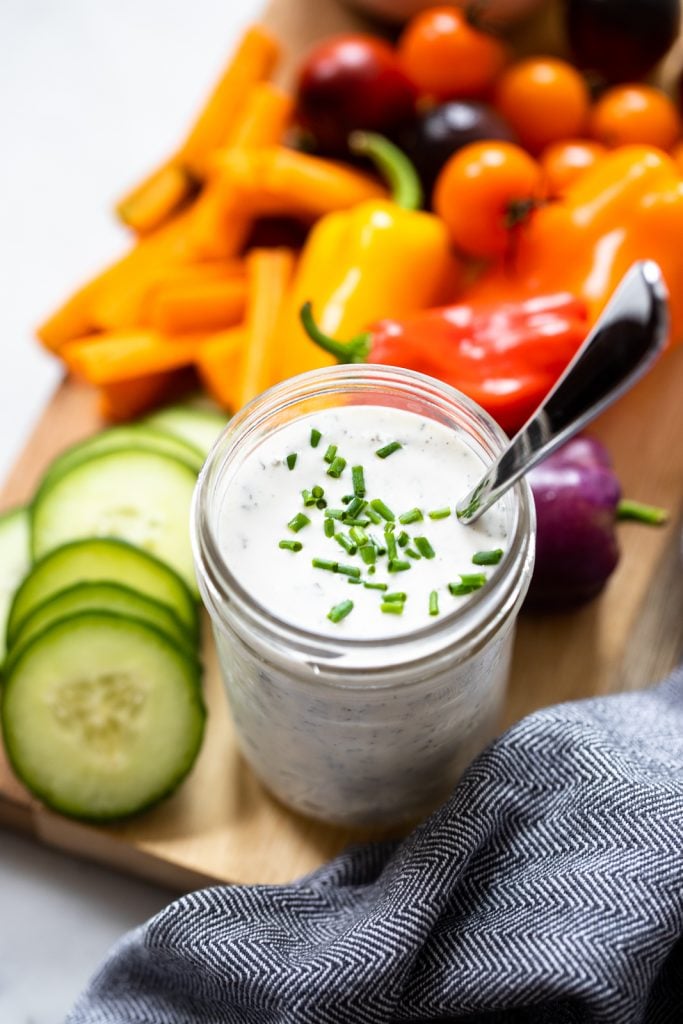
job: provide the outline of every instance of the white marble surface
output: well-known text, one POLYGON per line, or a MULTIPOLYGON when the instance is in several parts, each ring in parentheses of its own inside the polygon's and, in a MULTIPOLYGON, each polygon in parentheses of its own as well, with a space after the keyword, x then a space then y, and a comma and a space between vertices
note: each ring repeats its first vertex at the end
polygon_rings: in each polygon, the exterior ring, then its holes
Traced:
MULTIPOLYGON (((31 341, 31 329, 73 286, 125 247, 125 237, 109 212, 115 197, 170 149, 219 70, 239 29, 259 11, 262 0, 32 0, 1 0, 0 120, 2 143, 0 171, 0 478, 6 474, 58 378, 58 367, 31 341)), ((111 943, 122 933, 162 907, 171 896, 165 891, 71 859, 0 830, 0 1023, 5 1024, 54 1024, 62 1018, 111 943)))

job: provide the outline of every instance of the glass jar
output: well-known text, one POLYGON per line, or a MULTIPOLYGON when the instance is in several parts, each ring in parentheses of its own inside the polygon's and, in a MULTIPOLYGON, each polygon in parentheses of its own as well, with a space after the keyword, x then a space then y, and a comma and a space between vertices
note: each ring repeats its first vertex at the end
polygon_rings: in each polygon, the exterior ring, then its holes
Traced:
POLYGON ((365 365, 333 367, 304 374, 266 391, 233 418, 211 452, 198 481, 192 513, 192 536, 199 587, 211 618, 220 663, 240 747, 256 775, 284 803, 309 816, 344 825, 380 825, 415 819, 446 797, 464 768, 495 734, 509 669, 515 621, 528 587, 533 566, 535 518, 527 482, 518 482, 507 502, 507 550, 489 582, 454 610, 411 632, 388 639, 355 640, 312 633, 281 620, 259 604, 231 573, 218 544, 222 502, 236 468, 272 433, 291 420, 325 408, 353 403, 398 407, 439 421, 461 434, 482 459, 482 468, 499 455, 508 439, 487 414, 459 392, 431 378, 399 368, 365 365))

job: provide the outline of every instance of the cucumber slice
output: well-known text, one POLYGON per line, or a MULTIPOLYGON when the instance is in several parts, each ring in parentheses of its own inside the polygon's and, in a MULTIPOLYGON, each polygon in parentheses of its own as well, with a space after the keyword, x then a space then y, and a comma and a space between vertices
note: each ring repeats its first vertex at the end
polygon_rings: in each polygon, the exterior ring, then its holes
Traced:
POLYGON ((68 448, 53 460, 43 477, 42 485, 48 480, 52 482, 58 478, 68 469, 94 454, 124 448, 160 452, 174 457, 186 463, 197 473, 201 469, 204 457, 202 451, 185 441, 160 430, 142 425, 127 425, 109 429, 68 448))
POLYGON ((98 536, 124 539, 158 557, 178 571, 194 593, 198 594, 193 565, 189 526, 190 505, 197 475, 188 466, 164 454, 132 449, 122 449, 94 455, 77 463, 56 479, 40 487, 33 504, 31 526, 33 555, 36 559, 67 542, 78 538, 98 536))
POLYGON ((228 422, 228 417, 220 412, 184 405, 174 405, 148 415, 142 422, 151 427, 168 432, 169 434, 183 439, 202 451, 203 455, 207 455, 217 438, 228 422))
POLYGON ((34 609, 56 593, 78 583, 89 581, 104 581, 120 583, 169 606, 186 626, 193 637, 198 636, 198 619, 196 605, 185 583, 171 568, 147 553, 125 542, 115 539, 90 538, 65 545, 49 554, 36 563, 16 592, 9 613, 7 631, 8 646, 12 646, 24 621, 34 609))
POLYGON ((196 639, 169 606, 118 583, 97 581, 79 583, 57 592, 32 610, 19 626, 8 658, 14 661, 27 644, 53 622, 83 611, 104 610, 134 618, 148 623, 173 639, 191 657, 196 657, 196 639))
POLYGON ((25 508, 17 508, 0 516, 0 664, 5 656, 6 625, 14 592, 28 571, 30 564, 30 544, 29 515, 25 508))
POLYGON ((166 636, 148 624, 107 612, 86 612, 53 623, 27 646, 8 672, 2 698, 2 724, 5 746, 12 768, 28 788, 47 805, 63 813, 88 820, 104 821, 137 813, 173 791, 190 770, 201 745, 205 715, 198 679, 198 665, 166 636))

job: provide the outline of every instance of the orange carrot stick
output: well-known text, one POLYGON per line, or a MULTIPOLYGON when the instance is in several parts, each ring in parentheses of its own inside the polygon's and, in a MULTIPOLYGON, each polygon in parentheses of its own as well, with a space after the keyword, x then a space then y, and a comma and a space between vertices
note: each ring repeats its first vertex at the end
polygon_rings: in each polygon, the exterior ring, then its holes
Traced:
POLYGON ((238 324, 244 316, 247 294, 247 282, 242 277, 225 280, 213 280, 161 285, 148 302, 146 320, 150 326, 164 333, 175 334, 190 331, 198 332, 219 330, 238 324))
POLYGON ((182 205, 196 188, 196 182, 184 167, 175 163, 166 163, 156 170, 119 201, 116 207, 116 211, 120 219, 128 226, 140 234, 144 234, 160 225, 182 205))
POLYGON ((102 385, 127 380, 176 369, 193 364, 198 346, 204 337, 186 336, 181 340, 169 340, 159 332, 142 328, 138 330, 111 332, 66 343, 61 352, 62 357, 71 372, 95 385, 102 385))
POLYGON ((249 292, 246 323, 247 337, 239 398, 239 408, 273 383, 277 340, 277 327, 293 272, 294 256, 289 249, 254 249, 248 255, 246 261, 249 292))
POLYGON ((240 399, 241 369, 247 342, 247 334, 243 327, 236 327, 215 335, 199 346, 195 360, 196 369, 203 384, 209 394, 224 408, 234 412, 239 406, 240 399))

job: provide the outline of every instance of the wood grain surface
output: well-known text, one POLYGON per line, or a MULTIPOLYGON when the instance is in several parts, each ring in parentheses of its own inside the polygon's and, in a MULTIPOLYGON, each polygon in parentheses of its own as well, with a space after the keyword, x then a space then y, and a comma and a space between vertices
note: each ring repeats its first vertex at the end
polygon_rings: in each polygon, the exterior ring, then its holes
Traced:
MULTIPOLYGON (((681 557, 681 531, 683 512, 683 348, 668 354, 644 381, 597 422, 592 431, 608 445, 627 496, 665 506, 672 512, 668 525, 658 530, 626 523, 619 526, 623 557, 604 594, 590 605, 567 614, 521 616, 503 726, 548 703, 636 688, 654 682, 672 668, 683 650, 683 567, 681 557)), ((219 881, 274 883, 286 882, 312 869, 347 845, 368 835, 318 824, 288 811, 269 796, 251 774, 237 750, 208 629, 205 624, 206 695, 209 713, 206 739, 194 771, 178 793, 157 808, 129 822, 109 827, 92 827, 52 814, 32 800, 14 779, 0 751, 0 822, 32 833, 41 841, 182 890, 219 881)), ((5 485, 0 503, 5 508, 28 501, 46 465, 61 449, 101 428, 93 395, 87 387, 66 380, 55 394, 5 485)), ((287 78, 298 55, 312 40, 359 22, 344 7, 329 0, 275 0, 264 19, 288 45, 283 76, 287 78)), ((545 49, 557 49, 552 19, 524 36, 525 46, 536 49, 538 37, 549 41, 545 49)))

